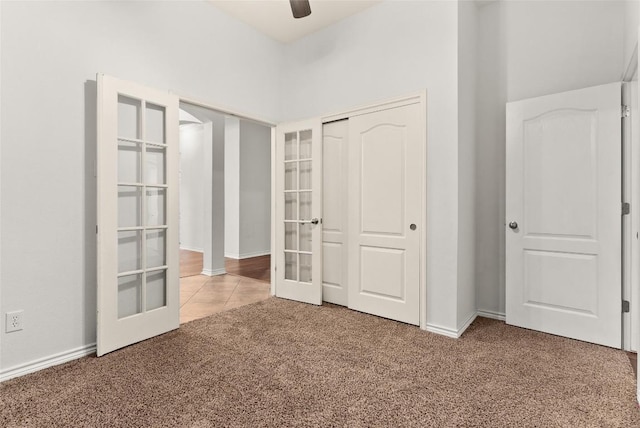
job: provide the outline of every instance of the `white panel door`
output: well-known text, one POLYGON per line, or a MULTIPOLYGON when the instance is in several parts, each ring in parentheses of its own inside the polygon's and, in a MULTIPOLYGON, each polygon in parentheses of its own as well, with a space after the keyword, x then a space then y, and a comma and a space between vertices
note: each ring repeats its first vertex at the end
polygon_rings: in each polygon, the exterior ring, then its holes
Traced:
POLYGON ((619 82, 507 104, 506 239, 506 319, 509 324, 618 348, 621 344, 621 89, 619 82))
POLYGON ((98 188, 98 224, 97 235, 98 251, 97 356, 177 328, 179 324, 178 189, 178 98, 170 93, 149 88, 98 74, 98 118, 97 122, 98 164, 97 176, 98 188))
POLYGON ((322 303, 322 168, 321 123, 319 119, 279 125, 276 130, 276 271, 275 296, 318 305, 322 303))
POLYGON ((323 125, 323 212, 322 216, 323 220, 323 289, 322 293, 323 301, 346 306, 348 302, 347 287, 347 271, 348 266, 347 247, 348 193, 347 191, 348 161, 348 119, 328 123, 323 125))
POLYGON ((349 279, 348 306, 356 310, 412 324, 419 325, 420 273, 420 240, 422 224, 422 199, 425 195, 422 174, 426 159, 419 104, 404 106, 349 118, 349 206, 348 239, 349 279))

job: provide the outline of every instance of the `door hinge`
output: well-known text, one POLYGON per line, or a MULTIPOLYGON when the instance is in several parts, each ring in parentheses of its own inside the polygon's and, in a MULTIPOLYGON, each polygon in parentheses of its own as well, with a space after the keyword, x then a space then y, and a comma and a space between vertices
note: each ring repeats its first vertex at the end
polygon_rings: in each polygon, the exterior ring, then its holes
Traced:
POLYGON ((96 225, 96 235, 98 232, 98 225, 96 225))
POLYGON ((622 203, 622 215, 629 215, 630 213, 630 203, 622 203))
POLYGON ((629 313, 630 311, 630 302, 627 300, 623 300, 622 303, 622 312, 625 313, 629 313))
POLYGON ((622 105, 621 108, 621 116, 622 118, 626 118, 630 117, 630 107, 626 105, 622 105))

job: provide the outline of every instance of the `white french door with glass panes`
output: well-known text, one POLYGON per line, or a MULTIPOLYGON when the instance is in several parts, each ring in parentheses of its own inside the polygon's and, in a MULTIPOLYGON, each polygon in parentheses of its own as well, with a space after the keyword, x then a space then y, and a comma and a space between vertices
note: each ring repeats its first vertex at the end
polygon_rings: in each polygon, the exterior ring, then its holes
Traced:
POLYGON ((275 296, 318 305, 322 304, 322 198, 322 166, 321 123, 319 119, 280 125, 276 129, 276 269, 276 277, 275 296))
POLYGON ((98 74, 98 136, 97 180, 98 184, 98 253, 97 352, 98 356, 179 327, 178 189, 178 98, 168 92, 154 89, 98 74))

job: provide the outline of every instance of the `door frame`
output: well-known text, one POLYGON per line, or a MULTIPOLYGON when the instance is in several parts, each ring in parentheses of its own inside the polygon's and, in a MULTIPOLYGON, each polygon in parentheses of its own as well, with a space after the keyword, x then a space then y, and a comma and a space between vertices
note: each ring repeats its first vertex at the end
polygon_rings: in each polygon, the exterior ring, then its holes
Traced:
POLYGON ((271 128, 270 146, 271 160, 270 158, 271 168, 271 190, 270 201, 271 207, 270 211, 271 219, 271 228, 270 249, 271 253, 270 264, 270 294, 275 296, 275 241, 276 237, 274 220, 276 213, 275 174, 276 160, 275 154, 276 146, 276 123, 261 117, 253 115, 224 106, 210 103, 199 99, 178 94, 178 99, 179 103, 185 103, 211 110, 221 114, 232 116, 267 127, 271 128))
POLYGON ((636 206, 640 201, 640 174, 640 154, 634 141, 638 141, 638 100, 637 81, 633 86, 630 81, 624 81, 622 85, 622 104, 631 108, 630 117, 622 119, 622 166, 623 170, 622 179, 622 202, 629 202, 631 207, 630 214, 622 217, 622 287, 622 299, 630 302, 630 312, 622 314, 622 349, 626 351, 637 350, 640 343, 637 336, 638 329, 635 322, 638 315, 638 281, 640 277, 640 243, 638 239, 634 239, 634 231, 638 231, 640 224, 640 213, 636 206))
POLYGON ((319 116, 323 125, 327 123, 366 114, 413 104, 419 104, 421 121, 419 130, 421 142, 422 157, 421 186, 421 221, 423 225, 420 229, 419 262, 419 327, 423 330, 427 330, 427 253, 426 249, 427 237, 427 155, 427 91, 425 89, 401 96, 349 108, 330 114, 319 116))
MULTIPOLYGON (((638 147, 640 132, 640 92, 638 88, 638 50, 639 42, 636 41, 633 51, 622 77, 622 104, 630 107, 630 116, 623 120, 622 130, 623 170, 623 202, 630 202, 630 216, 623 216, 623 228, 622 232, 623 246, 622 258, 623 262, 622 271, 623 276, 622 293, 622 298, 630 302, 630 312, 622 315, 623 341, 622 350, 640 352, 640 241, 637 234, 640 229, 640 153, 638 147)), ((640 402, 640 374, 638 380, 638 402, 640 402)), ((637 33, 640 38, 640 26, 637 33)))

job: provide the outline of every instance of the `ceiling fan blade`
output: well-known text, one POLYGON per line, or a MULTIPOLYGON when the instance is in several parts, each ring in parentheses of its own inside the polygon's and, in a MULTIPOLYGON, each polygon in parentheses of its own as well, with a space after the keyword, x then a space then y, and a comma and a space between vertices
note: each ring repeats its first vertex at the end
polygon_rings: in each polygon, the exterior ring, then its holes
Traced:
POLYGON ((311 10, 310 5, 308 0, 290 0, 291 7, 294 18, 302 18, 307 16, 311 14, 311 10))

